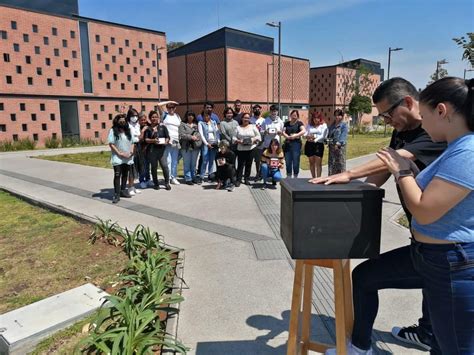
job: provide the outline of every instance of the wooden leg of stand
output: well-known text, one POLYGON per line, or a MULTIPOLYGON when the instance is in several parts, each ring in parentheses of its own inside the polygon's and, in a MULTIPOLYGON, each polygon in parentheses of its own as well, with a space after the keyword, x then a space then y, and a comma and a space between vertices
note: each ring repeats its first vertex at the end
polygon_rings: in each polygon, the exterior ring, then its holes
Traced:
POLYGON ((301 307, 302 285, 304 268, 304 264, 303 260, 296 260, 295 271, 293 290, 291 311, 290 316, 289 335, 287 349, 287 355, 296 355, 299 347, 298 335, 299 321, 299 316, 301 307))
POLYGON ((346 338, 345 317, 345 309, 344 288, 343 269, 342 260, 334 260, 334 284, 335 306, 335 313, 336 335, 336 353, 339 355, 343 355, 347 354, 346 338))
POLYGON ((305 264, 304 269, 304 281, 303 302, 302 329, 301 327, 302 339, 302 349, 301 354, 306 355, 308 354, 310 339, 311 320, 312 302, 312 294, 313 272, 313 265, 305 264))
POLYGON ((344 290, 345 304, 345 324, 346 332, 348 339, 351 339, 354 321, 352 295, 351 271, 350 265, 350 261, 348 259, 343 267, 344 290))

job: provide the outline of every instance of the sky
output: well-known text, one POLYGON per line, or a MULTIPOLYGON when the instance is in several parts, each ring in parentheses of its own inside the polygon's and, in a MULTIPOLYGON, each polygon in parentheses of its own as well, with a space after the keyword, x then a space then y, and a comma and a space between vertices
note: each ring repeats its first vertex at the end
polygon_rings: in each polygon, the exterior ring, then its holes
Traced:
MULTIPOLYGON (((387 76, 388 49, 399 47, 404 49, 391 54, 390 77, 401 76, 411 81, 418 88, 424 88, 435 70, 437 61, 445 59, 449 62, 443 66, 450 75, 463 77, 465 69, 469 69, 468 62, 461 60, 462 51, 452 39, 474 31, 474 0, 278 0, 142 0, 138 1, 122 0, 79 0, 79 13, 83 16, 166 32, 167 41, 181 41, 187 43, 225 26, 276 38, 274 52, 278 51, 278 29, 265 26, 265 22, 282 21, 282 54, 310 59, 311 67, 330 65, 359 58, 380 62, 387 76)), ((467 78, 474 77, 474 71, 465 73, 467 78)))

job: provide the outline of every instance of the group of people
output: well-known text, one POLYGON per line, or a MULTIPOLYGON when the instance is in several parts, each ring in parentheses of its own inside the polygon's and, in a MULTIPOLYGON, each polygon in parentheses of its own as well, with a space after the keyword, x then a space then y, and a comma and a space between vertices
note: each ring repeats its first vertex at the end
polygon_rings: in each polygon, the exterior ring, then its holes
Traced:
MULTIPOLYGON (((411 83, 402 78, 393 78, 385 81, 374 91, 373 100, 382 118, 395 129, 388 147, 379 151, 375 160, 338 174, 309 180, 313 183, 347 183, 352 180, 367 177, 366 182, 381 186, 393 175, 401 202, 409 221, 411 234, 410 245, 383 253, 379 258, 368 260, 358 265, 352 272, 354 323, 348 354, 372 354, 371 343, 372 330, 378 309, 378 291, 382 289, 423 289, 422 316, 416 325, 405 327, 394 327, 391 332, 395 338, 408 343, 415 344, 435 354, 474 354, 474 132, 474 79, 468 80, 452 77, 446 77, 431 84, 420 93, 411 83)), ((329 349, 326 354, 336 354, 335 349, 329 349)))
POLYGON ((187 185, 201 184, 204 179, 217 182, 216 188, 232 191, 242 183, 250 185, 251 168, 254 162, 256 172, 255 181, 263 181, 261 188, 274 187, 282 178, 281 170, 286 165, 286 176, 290 178, 298 178, 303 141, 305 140, 304 154, 308 157, 312 177, 321 176, 322 164, 325 142, 329 145, 330 172, 345 171, 345 149, 347 138, 347 126, 343 121, 343 110, 336 110, 334 119, 329 121, 329 127, 320 113, 313 113, 306 126, 301 122, 298 110, 291 110, 288 122, 284 122, 278 115, 278 107, 271 105, 268 117, 262 117, 262 107, 257 104, 252 107, 252 114, 241 111, 241 102, 236 100, 233 107, 224 108, 222 120, 215 114, 213 102, 206 102, 201 113, 197 115, 191 111, 186 112, 182 118, 176 113, 177 101, 167 101, 159 103, 156 111, 150 111, 147 115, 132 108, 125 114, 118 114, 113 121, 113 126, 109 133, 108 141, 112 152, 111 162, 114 168, 114 195, 113 202, 117 203, 121 197, 130 197, 148 187, 160 189, 157 172, 158 164, 163 172, 165 190, 171 190, 171 184, 179 185, 178 176, 178 162, 182 158, 184 180, 187 185), (134 187, 137 179, 140 187, 134 187))

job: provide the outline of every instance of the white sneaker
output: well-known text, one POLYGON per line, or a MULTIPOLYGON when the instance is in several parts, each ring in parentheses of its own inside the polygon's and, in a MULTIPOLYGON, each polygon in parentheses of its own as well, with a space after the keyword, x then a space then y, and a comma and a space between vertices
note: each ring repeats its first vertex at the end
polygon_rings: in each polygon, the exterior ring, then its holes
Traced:
POLYGON ((171 184, 176 185, 180 185, 180 183, 176 178, 172 178, 171 180, 171 184))
MULTIPOLYGON (((347 355, 371 355, 373 354, 372 347, 368 350, 364 350, 360 349, 355 346, 350 342, 347 345, 347 355)), ((336 348, 332 348, 327 350, 326 349, 325 355, 337 355, 336 348)))
POLYGON ((147 187, 147 183, 145 182, 141 182, 140 185, 141 190, 142 189, 146 189, 147 187))
POLYGON ((141 194, 143 192, 139 189, 134 188, 135 193, 137 194, 141 194))
POLYGON ((128 189, 129 195, 133 196, 136 195, 135 189, 136 188, 132 187, 128 189))
POLYGON ((150 187, 154 187, 154 185, 153 181, 149 180, 147 183, 147 186, 150 187))

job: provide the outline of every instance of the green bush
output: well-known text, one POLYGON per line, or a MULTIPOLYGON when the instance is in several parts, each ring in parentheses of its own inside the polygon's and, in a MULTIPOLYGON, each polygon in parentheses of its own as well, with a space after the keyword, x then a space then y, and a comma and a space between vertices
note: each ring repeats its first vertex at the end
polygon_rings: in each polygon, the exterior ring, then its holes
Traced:
POLYGON ((46 137, 44 144, 45 142, 45 147, 51 149, 57 148, 60 146, 61 142, 61 141, 56 138, 48 137, 47 139, 46 137))
POLYGON ((34 150, 36 146, 36 142, 32 140, 29 138, 25 138, 17 141, 5 140, 0 142, 0 151, 11 151, 30 150, 34 150))

